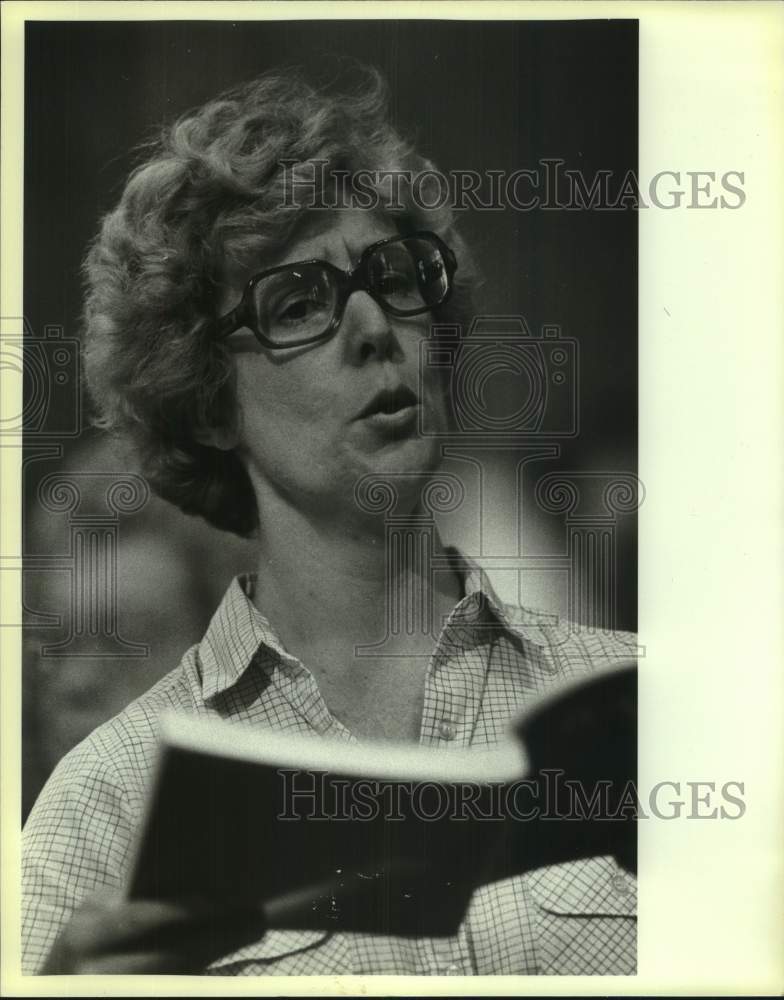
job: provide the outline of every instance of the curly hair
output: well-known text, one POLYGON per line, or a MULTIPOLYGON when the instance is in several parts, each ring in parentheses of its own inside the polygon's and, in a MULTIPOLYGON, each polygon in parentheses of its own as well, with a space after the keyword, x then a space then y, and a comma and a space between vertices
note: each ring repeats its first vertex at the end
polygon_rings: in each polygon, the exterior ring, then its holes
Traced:
MULTIPOLYGON (((292 205, 282 162, 297 164, 292 175, 317 161, 328 161, 329 177, 365 171, 432 171, 432 164, 414 152, 389 123, 386 85, 377 70, 360 66, 360 83, 349 90, 312 84, 297 68, 271 72, 228 92, 180 118, 145 150, 145 160, 131 173, 117 207, 106 215, 85 260, 84 354, 86 379, 98 426, 129 438, 140 457, 142 470, 154 491, 187 513, 200 515, 218 528, 252 536, 259 519, 248 474, 236 453, 200 443, 206 429, 232 427, 235 419, 233 368, 227 348, 213 336, 219 287, 230 269, 252 267, 262 255, 280 253, 307 217, 308 207, 292 205)), ((457 253, 460 262, 454 294, 437 318, 445 322, 465 322, 470 313, 472 268, 448 207, 423 211, 402 185, 402 211, 385 208, 397 227, 428 228, 439 232, 457 253)))

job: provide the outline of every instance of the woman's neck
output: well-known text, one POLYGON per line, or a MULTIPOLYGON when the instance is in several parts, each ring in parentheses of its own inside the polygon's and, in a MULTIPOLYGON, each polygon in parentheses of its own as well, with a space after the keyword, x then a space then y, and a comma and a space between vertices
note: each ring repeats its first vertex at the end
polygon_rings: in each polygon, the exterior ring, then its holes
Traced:
POLYGON ((462 584, 456 569, 434 573, 429 555, 439 559, 445 552, 431 521, 424 521, 419 529, 415 518, 406 525, 407 544, 390 545, 383 518, 361 520, 357 517, 317 521, 288 506, 271 511, 268 505, 260 532, 260 553, 254 601, 276 629, 286 647, 293 653, 318 646, 336 649, 385 641, 390 655, 422 650, 435 641, 442 619, 461 597, 462 584))

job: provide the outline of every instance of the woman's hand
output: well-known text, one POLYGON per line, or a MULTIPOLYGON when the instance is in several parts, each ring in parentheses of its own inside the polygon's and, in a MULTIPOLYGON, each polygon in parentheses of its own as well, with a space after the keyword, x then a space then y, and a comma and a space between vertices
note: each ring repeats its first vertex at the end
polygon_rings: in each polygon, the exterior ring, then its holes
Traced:
POLYGON ((72 974, 193 974, 201 972, 214 960, 260 938, 265 931, 265 920, 259 912, 222 907, 202 901, 129 901, 117 890, 101 890, 88 898, 73 915, 62 931, 41 971, 45 975, 72 974))

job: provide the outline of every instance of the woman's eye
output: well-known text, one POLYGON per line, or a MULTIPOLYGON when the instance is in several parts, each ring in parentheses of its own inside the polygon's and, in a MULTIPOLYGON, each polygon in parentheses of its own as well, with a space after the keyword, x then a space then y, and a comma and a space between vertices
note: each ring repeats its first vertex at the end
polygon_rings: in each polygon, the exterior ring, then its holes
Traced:
POLYGON ((411 284, 410 277, 407 273, 396 271, 390 271, 382 273, 378 277, 378 288, 381 293, 386 294, 409 290, 411 284))
POLYGON ((317 297, 309 295, 294 299, 290 299, 279 306, 275 311, 276 321, 285 323, 296 323, 306 321, 315 313, 324 309, 324 304, 317 297))

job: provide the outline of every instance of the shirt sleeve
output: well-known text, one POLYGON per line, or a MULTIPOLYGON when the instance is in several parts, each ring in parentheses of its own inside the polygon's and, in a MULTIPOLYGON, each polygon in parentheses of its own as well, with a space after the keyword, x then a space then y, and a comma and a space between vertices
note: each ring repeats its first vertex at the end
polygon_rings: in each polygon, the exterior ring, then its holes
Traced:
POLYGON ((88 741, 69 754, 60 762, 42 791, 25 825, 22 844, 22 969, 28 975, 38 973, 61 929, 84 898, 100 887, 121 885, 124 867, 132 842, 133 824, 128 799, 112 761, 88 741))

